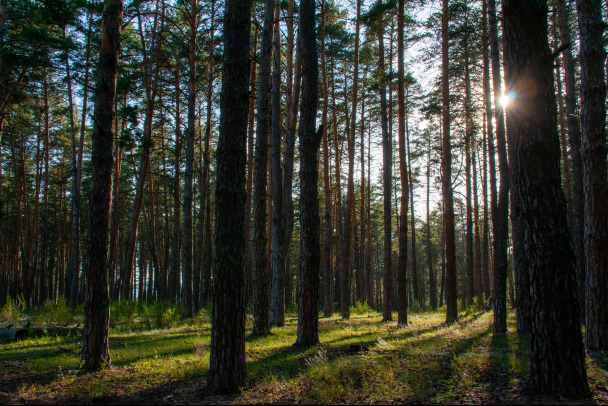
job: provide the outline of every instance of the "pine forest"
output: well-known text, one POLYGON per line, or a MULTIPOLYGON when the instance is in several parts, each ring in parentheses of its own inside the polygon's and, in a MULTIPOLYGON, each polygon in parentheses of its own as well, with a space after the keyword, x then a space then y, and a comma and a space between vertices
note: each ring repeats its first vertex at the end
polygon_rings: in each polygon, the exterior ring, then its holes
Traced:
POLYGON ((207 404, 212 403, 353 404, 389 403, 608 404, 608 148, 606 131, 608 2, 599 0, 0 0, 0 404, 207 404))

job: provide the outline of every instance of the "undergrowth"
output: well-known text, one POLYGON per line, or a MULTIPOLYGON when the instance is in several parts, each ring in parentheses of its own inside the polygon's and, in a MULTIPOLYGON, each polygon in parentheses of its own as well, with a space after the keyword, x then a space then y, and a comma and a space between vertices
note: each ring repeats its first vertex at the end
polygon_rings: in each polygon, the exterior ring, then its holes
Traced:
MULTIPOLYGON (((494 339, 492 332, 492 313, 465 309, 460 314, 460 322, 446 327, 442 312, 410 313, 408 327, 398 327, 396 322, 382 323, 382 315, 360 305, 354 307, 350 321, 335 316, 320 319, 319 329, 320 345, 307 348, 294 347, 297 325, 296 315, 288 312, 285 327, 274 327, 269 336, 246 338, 246 352, 248 382, 240 395, 221 400, 233 403, 495 403, 509 403, 518 400, 529 372, 529 336, 516 334, 514 312, 509 313, 509 333, 494 339)), ((203 312, 191 320, 184 319, 177 308, 173 314, 170 305, 140 308, 123 306, 116 313, 121 314, 124 331, 112 330, 110 341, 111 368, 92 374, 84 374, 79 369, 80 342, 71 338, 43 338, 0 345, 0 387, 15 401, 19 398, 44 402, 49 400, 100 397, 129 399, 139 403, 157 403, 167 398, 172 403, 192 403, 201 400, 209 365, 210 329, 208 312, 203 312), (161 325, 169 328, 163 330, 133 331, 137 328, 156 328, 161 325)), ((608 357, 596 354, 588 359, 589 380, 598 404, 606 400, 608 357)), ((208 398, 213 403, 219 398, 208 398)))

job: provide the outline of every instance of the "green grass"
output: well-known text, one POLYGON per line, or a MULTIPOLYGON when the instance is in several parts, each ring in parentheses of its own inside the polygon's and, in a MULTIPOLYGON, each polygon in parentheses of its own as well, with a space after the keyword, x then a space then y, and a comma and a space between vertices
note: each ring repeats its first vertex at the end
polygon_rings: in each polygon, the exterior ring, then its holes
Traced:
MULTIPOLYGON (((336 316, 320 319, 320 345, 305 349, 293 347, 297 328, 295 316, 290 313, 285 327, 272 329, 272 334, 266 337, 247 337, 246 346, 248 384, 239 395, 221 399, 228 402, 243 403, 293 402, 302 403, 480 403, 517 401, 529 372, 529 338, 515 333, 514 314, 509 315, 509 334, 496 338, 492 335, 492 313, 475 312, 461 313, 461 323, 445 327, 443 312, 410 314, 409 327, 399 329, 395 322, 383 323, 379 313, 367 311, 352 315, 348 322, 336 316)), ((195 325, 142 332, 114 332, 109 339, 112 368, 90 374, 79 371, 80 343, 72 337, 53 338, 47 337, 0 345, 0 391, 8 394, 12 402, 23 400, 50 401, 97 397, 122 398, 140 402, 159 401, 170 395, 171 402, 188 403, 204 400, 201 390, 204 386, 209 363, 210 327, 206 320, 195 325)), ((588 357, 589 380, 597 403, 607 400, 606 391, 608 358, 601 354, 588 357)))

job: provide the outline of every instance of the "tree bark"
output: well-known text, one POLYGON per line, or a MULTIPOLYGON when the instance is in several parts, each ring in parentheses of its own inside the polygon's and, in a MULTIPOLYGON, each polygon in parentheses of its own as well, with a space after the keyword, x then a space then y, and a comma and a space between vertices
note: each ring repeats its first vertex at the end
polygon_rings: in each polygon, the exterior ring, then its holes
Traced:
POLYGON ((355 214, 354 179, 355 142, 358 89, 359 63, 359 45, 361 1, 357 0, 357 5, 355 29, 354 60, 353 74, 352 97, 352 102, 350 116, 350 127, 348 133, 348 167, 347 190, 347 203, 343 242, 341 256, 342 256, 341 267, 341 318, 346 320, 350 318, 351 291, 350 271, 351 263, 351 252, 353 244, 353 236, 356 219, 355 214))
POLYGON ((378 65, 381 77, 380 91, 381 103, 380 111, 382 136, 383 156, 383 221, 384 225, 383 246, 384 277, 383 282, 383 321, 386 322, 392 321, 393 276, 392 255, 392 170, 393 163, 391 135, 388 130, 385 71, 384 38, 384 30, 381 26, 378 35, 378 44, 379 48, 378 65))
POLYGON ((281 124, 281 52, 280 29, 280 4, 278 0, 275 3, 275 17, 273 47, 273 66, 272 115, 271 154, 273 191, 272 196, 273 203, 272 208, 272 284, 271 307, 271 324, 282 327, 285 323, 284 279, 285 275, 285 257, 286 251, 284 226, 282 213, 283 209, 283 176, 281 164, 281 147, 282 143, 281 136, 282 131, 281 124))
POLYGON ((605 245, 608 238, 608 187, 606 173, 606 161, 607 149, 605 128, 606 124, 606 83, 605 72, 606 52, 603 44, 604 24, 602 17, 602 1, 594 0, 577 0, 577 4, 580 38, 582 143, 581 155, 583 163, 583 178, 585 207, 584 236, 586 278, 585 315, 585 339, 587 347, 592 350, 604 350, 608 348, 608 298, 605 292, 608 274, 608 253, 605 245))
POLYGON ((264 24, 262 33, 259 78, 258 101, 258 118, 256 132, 256 139, 254 165, 253 214, 254 280, 254 321, 253 332, 257 335, 265 335, 270 333, 270 312, 271 278, 267 255, 267 211, 266 198, 268 178, 268 141, 271 128, 271 77, 272 39, 274 19, 275 0, 267 0, 265 4, 264 24))
MULTIPOLYGON (((499 164, 500 187, 498 192, 497 209, 492 219, 494 234, 494 248, 493 253, 494 267, 494 333, 504 333, 507 329, 506 286, 508 261, 507 257, 509 194, 509 167, 507 155, 503 109, 500 102, 502 86, 498 44, 498 33, 495 0, 488 0, 488 11, 490 54, 492 65, 492 74, 493 82, 496 125, 496 139, 499 164)), ((514 169, 513 174, 513 184, 518 183, 517 174, 514 169)), ((517 228, 517 216, 514 216, 513 228, 517 228)))
POLYGON ((298 321, 296 346, 309 346, 318 344, 318 313, 317 306, 319 294, 320 238, 320 226, 318 192, 318 155, 323 129, 315 130, 318 96, 318 62, 316 45, 315 0, 301 0, 300 5, 300 16, 299 23, 301 40, 302 64, 302 98, 300 123, 298 133, 300 140, 300 155, 301 159, 300 172, 301 193, 300 200, 301 225, 300 262, 300 282, 298 292, 298 321))
POLYGON ((326 15, 326 1, 322 0, 321 23, 321 64, 322 74, 323 96, 322 124, 323 132, 323 174, 325 209, 324 213, 325 233, 323 262, 324 300, 324 317, 331 317, 333 311, 332 292, 332 239, 333 235, 332 212, 332 194, 330 180, 329 166, 330 166, 327 117, 328 115, 328 95, 329 91, 328 86, 327 68, 326 59, 325 27, 326 15))
POLYGON ((194 311, 193 304, 193 267, 194 263, 193 256, 193 179, 196 112, 196 97, 197 93, 196 84, 197 77, 196 48, 198 24, 197 18, 198 10, 198 0, 190 0, 186 14, 189 25, 188 46, 188 89, 186 143, 185 169, 184 178, 183 223, 183 253, 182 257, 183 265, 182 269, 183 277, 182 293, 187 317, 191 317, 194 311))
POLYGON ((443 107, 442 111, 443 117, 442 166, 442 189, 444 208, 445 243, 446 257, 446 276, 445 297, 447 306, 446 323, 450 324, 458 320, 457 297, 457 276, 455 246, 454 212, 453 195, 451 175, 451 151, 450 128, 449 71, 449 54, 448 23, 449 19, 448 12, 448 0, 443 0, 442 17, 442 98, 443 107))
POLYGON ((398 131, 399 153, 399 165, 401 186, 400 217, 398 226, 399 254, 398 269, 397 273, 398 281, 399 302, 398 313, 398 324, 404 326, 408 324, 407 315, 407 307, 408 303, 407 286, 407 217, 409 197, 409 188, 406 158, 405 121, 407 114, 404 95, 404 40, 403 36, 404 24, 404 0, 399 0, 398 3, 397 29, 398 33, 397 45, 398 63, 398 87, 397 91, 398 99, 398 131))
POLYGON ((484 187, 484 254, 482 274, 485 298, 489 299, 491 292, 490 257, 489 226, 490 217, 493 219, 497 210, 497 195, 496 174, 495 153, 492 104, 491 99, 490 72, 489 44, 488 27, 488 0, 483 0, 483 31, 482 35, 483 39, 483 84, 484 100, 486 119, 486 133, 484 153, 484 172, 485 176, 484 187), (490 187, 490 207, 488 211, 488 184, 487 180, 488 176, 490 187), (489 165, 489 173, 487 169, 489 165))
MULTIPOLYGON (((577 108, 577 97, 575 65, 570 46, 562 52, 564 71, 566 114, 567 118, 568 138, 572 160, 572 211, 571 215, 572 235, 576 259, 578 291, 581 302, 581 310, 584 310, 585 294, 585 258, 584 235, 585 210, 583 179, 583 167, 581 151, 581 130, 577 108)), ((571 38, 569 24, 569 12, 566 0, 557 0, 558 23, 560 30, 561 45, 571 43, 571 38)))
POLYGON ((92 173, 89 208, 88 262, 85 272, 86 279, 85 314, 82 351, 81 356, 84 362, 83 368, 87 370, 99 370, 103 364, 110 365, 110 358, 108 342, 109 332, 109 292, 107 276, 109 217, 112 188, 113 148, 114 135, 112 131, 112 125, 114 117, 114 104, 120 47, 123 10, 123 0, 105 0, 102 22, 100 57, 98 64, 93 126, 92 173))
POLYGON ((237 392, 245 383, 246 377, 245 347, 244 240, 246 144, 249 91, 249 73, 251 10, 251 0, 226 0, 225 4, 223 33, 224 41, 219 137, 216 156, 217 164, 216 199, 215 256, 214 271, 210 368, 207 388, 210 392, 221 393, 237 392))
POLYGON ((559 141, 557 131, 555 93, 553 78, 553 58, 547 42, 547 1, 505 0, 503 4, 504 31, 505 73, 508 90, 517 97, 507 110, 507 122, 511 162, 520 174, 513 191, 520 199, 514 199, 513 215, 523 228, 523 249, 529 260, 529 268, 532 317, 530 391, 539 394, 567 397, 590 396, 585 367, 585 357, 580 326, 574 254, 567 225, 565 200, 561 187, 559 141))

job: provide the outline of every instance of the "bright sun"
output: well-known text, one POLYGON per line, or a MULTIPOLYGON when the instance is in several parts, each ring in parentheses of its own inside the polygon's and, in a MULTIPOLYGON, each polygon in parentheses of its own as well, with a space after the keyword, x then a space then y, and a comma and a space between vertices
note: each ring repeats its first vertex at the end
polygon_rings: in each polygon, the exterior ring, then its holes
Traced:
POLYGON ((503 107, 505 107, 515 100, 515 94, 513 91, 509 91, 511 92, 502 95, 500 99, 500 102, 503 107))

